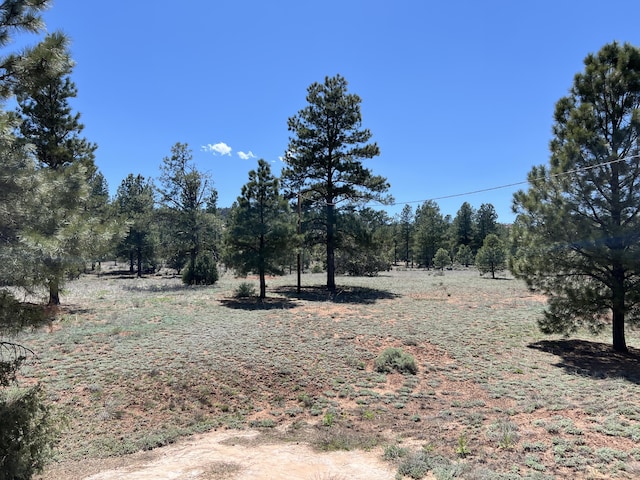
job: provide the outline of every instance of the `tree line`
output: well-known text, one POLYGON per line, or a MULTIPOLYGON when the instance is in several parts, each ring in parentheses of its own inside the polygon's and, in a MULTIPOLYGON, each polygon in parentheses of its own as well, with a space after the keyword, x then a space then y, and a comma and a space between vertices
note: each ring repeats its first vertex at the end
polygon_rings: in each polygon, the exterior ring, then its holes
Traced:
POLYGON ((294 134, 288 146, 281 178, 274 176, 267 162, 261 158, 231 208, 218 209, 213 178, 196 167, 188 144, 177 142, 160 164, 158 179, 131 173, 120 184, 113 199, 109 197, 108 184, 93 162, 96 146, 80 136, 83 126, 67 104, 77 92, 71 79, 70 59, 63 69, 42 81, 40 87, 21 87, 18 96, 19 129, 14 132, 16 142, 35 147, 33 170, 20 172, 39 185, 38 196, 31 195, 35 209, 25 227, 15 232, 13 256, 25 260, 23 272, 33 272, 15 279, 27 287, 45 286, 49 291, 49 305, 60 304, 59 291, 65 280, 81 273, 90 263, 91 269, 100 268, 103 261, 118 259, 128 262, 128 271, 139 276, 166 266, 178 272, 186 284, 210 284, 217 281, 219 263, 242 274, 254 273, 260 277, 260 299, 265 297, 265 274, 280 274, 292 269, 296 251, 304 257, 303 268, 313 266, 327 272, 327 289, 335 289, 335 274, 374 275, 400 262, 426 268, 444 268, 455 260, 467 266, 473 262, 487 235, 495 234, 505 241, 507 230, 498 223, 494 206, 484 203, 477 212, 465 201, 455 218, 441 216, 436 202, 426 202, 416 210, 414 219, 409 205, 397 219, 365 206, 371 199, 390 204, 387 181, 362 166, 362 161, 380 154, 376 143, 368 143, 372 133, 361 127, 360 97, 347 92, 347 81, 339 75, 308 87, 308 106, 289 119, 289 128, 294 134), (322 123, 332 114, 331 129, 322 123))

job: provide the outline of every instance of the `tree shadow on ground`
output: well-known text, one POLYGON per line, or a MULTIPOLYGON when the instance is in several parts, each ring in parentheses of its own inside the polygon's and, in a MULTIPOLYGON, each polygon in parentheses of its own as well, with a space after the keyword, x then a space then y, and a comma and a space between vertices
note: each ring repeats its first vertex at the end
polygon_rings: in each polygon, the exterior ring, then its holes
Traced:
POLYGON ((57 312, 58 314, 75 315, 87 316, 95 313, 95 309, 83 307, 76 305, 71 304, 67 304, 59 307, 57 312))
POLYGON ((283 286, 275 289, 275 292, 286 297, 309 301, 322 302, 346 303, 361 304, 372 304, 379 300, 400 298, 401 296, 388 291, 356 286, 337 286, 335 292, 330 292, 325 286, 308 286, 302 287, 299 294, 296 286, 283 286))
POLYGON ((94 275, 98 277, 106 277, 118 279, 129 279, 134 280, 138 277, 136 272, 132 272, 128 269, 116 269, 112 270, 95 272, 90 272, 89 275, 94 275))
POLYGON ((227 308, 245 310, 273 310, 277 309, 281 310, 286 309, 291 309, 295 307, 296 303, 287 298, 266 298, 261 300, 257 297, 242 297, 240 298, 229 298, 223 299, 219 302, 227 308))
POLYGON ((629 353, 626 354, 614 351, 611 345, 602 343, 576 339, 561 339, 559 340, 545 340, 532 343, 528 347, 559 356, 563 359, 554 365, 562 368, 569 373, 597 379, 614 378, 621 378, 640 385, 640 350, 633 348, 629 348, 629 353))
POLYGON ((138 292, 167 292, 182 291, 190 289, 204 289, 213 287, 213 285, 186 285, 180 282, 180 283, 171 284, 167 284, 129 285, 123 285, 122 288, 124 290, 138 292))

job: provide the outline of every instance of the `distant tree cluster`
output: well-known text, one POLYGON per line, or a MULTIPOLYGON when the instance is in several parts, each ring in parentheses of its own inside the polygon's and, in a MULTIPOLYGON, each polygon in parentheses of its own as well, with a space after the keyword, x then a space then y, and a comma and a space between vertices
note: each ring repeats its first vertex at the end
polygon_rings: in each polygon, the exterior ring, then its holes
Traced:
POLYGON ((493 278, 497 272, 506 269, 507 251, 506 247, 509 234, 508 226, 498 223, 498 216, 492 204, 482 204, 477 211, 466 201, 462 204, 455 217, 444 216, 436 202, 429 200, 417 207, 414 214, 411 205, 405 205, 400 215, 394 219, 394 263, 414 267, 443 270, 456 264, 463 267, 477 266, 481 273, 491 273, 493 278), (493 249, 500 252, 501 262, 492 262, 487 270, 485 241, 488 237, 492 237, 493 249))

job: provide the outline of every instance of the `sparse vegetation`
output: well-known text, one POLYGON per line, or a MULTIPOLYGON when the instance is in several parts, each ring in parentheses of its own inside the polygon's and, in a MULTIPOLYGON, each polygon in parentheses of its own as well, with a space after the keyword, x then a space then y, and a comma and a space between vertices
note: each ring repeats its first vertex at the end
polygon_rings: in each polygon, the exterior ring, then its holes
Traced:
MULTIPOLYGON (((218 428, 258 428, 263 436, 285 435, 312 443, 319 451, 376 449, 406 478, 419 478, 427 472, 438 478, 580 478, 591 467, 613 478, 623 478, 639 459, 640 411, 631 400, 640 394, 640 361, 633 355, 603 361, 598 349, 606 349, 607 334, 575 340, 542 337, 535 324, 545 305, 518 280, 486 281, 472 271, 453 271, 441 278, 428 271, 391 272, 387 277, 339 277, 339 295, 329 299, 314 287, 305 287, 298 297, 293 276, 269 279, 269 297, 279 307, 256 309, 254 303, 225 303, 248 281, 225 273, 215 285, 196 289, 183 286, 179 278, 157 277, 119 279, 108 274, 84 276, 69 283, 65 296, 71 304, 51 326, 23 334, 22 340, 39 353, 39 361, 24 368, 25 380, 41 377, 51 400, 69 416, 69 426, 61 438, 60 462, 119 455, 168 444, 183 436, 218 428), (416 366, 415 373, 396 374, 395 363, 404 356, 416 366), (382 438, 380 431, 393 431, 397 438, 382 438), (386 367, 378 372, 375 360, 386 367), (428 446, 417 450, 416 441, 428 446)), ((303 285, 322 285, 324 274, 305 274, 303 285)), ((640 333, 630 332, 630 345, 640 344, 640 333)))

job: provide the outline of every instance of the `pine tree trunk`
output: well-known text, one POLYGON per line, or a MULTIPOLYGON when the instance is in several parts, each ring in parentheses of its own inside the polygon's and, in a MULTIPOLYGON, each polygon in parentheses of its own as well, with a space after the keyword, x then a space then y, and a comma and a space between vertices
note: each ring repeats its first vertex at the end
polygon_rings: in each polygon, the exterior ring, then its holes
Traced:
POLYGON ((49 298, 48 305, 52 306, 53 305, 60 305, 59 288, 59 283, 57 279, 49 281, 49 298))
POLYGON ((193 247, 190 251, 190 258, 189 262, 191 271, 193 276, 195 276, 195 272, 197 253, 197 249, 193 247))
POLYGON ((142 277, 142 252, 140 248, 138 248, 136 254, 137 273, 137 277, 140 278, 142 277))
POLYGON ((260 269, 259 275, 260 289, 260 297, 259 295, 260 300, 262 300, 266 298, 266 286, 265 273, 264 269, 260 269))
POLYGON ((620 267, 614 267, 613 272, 612 301, 612 323, 613 349, 618 352, 628 353, 628 349, 626 345, 625 334, 625 299, 624 276, 624 270, 620 267))
POLYGON ((336 288, 335 281, 335 235, 334 206, 331 202, 328 202, 327 209, 327 243, 326 247, 327 259, 327 288, 330 292, 334 292, 336 288))

